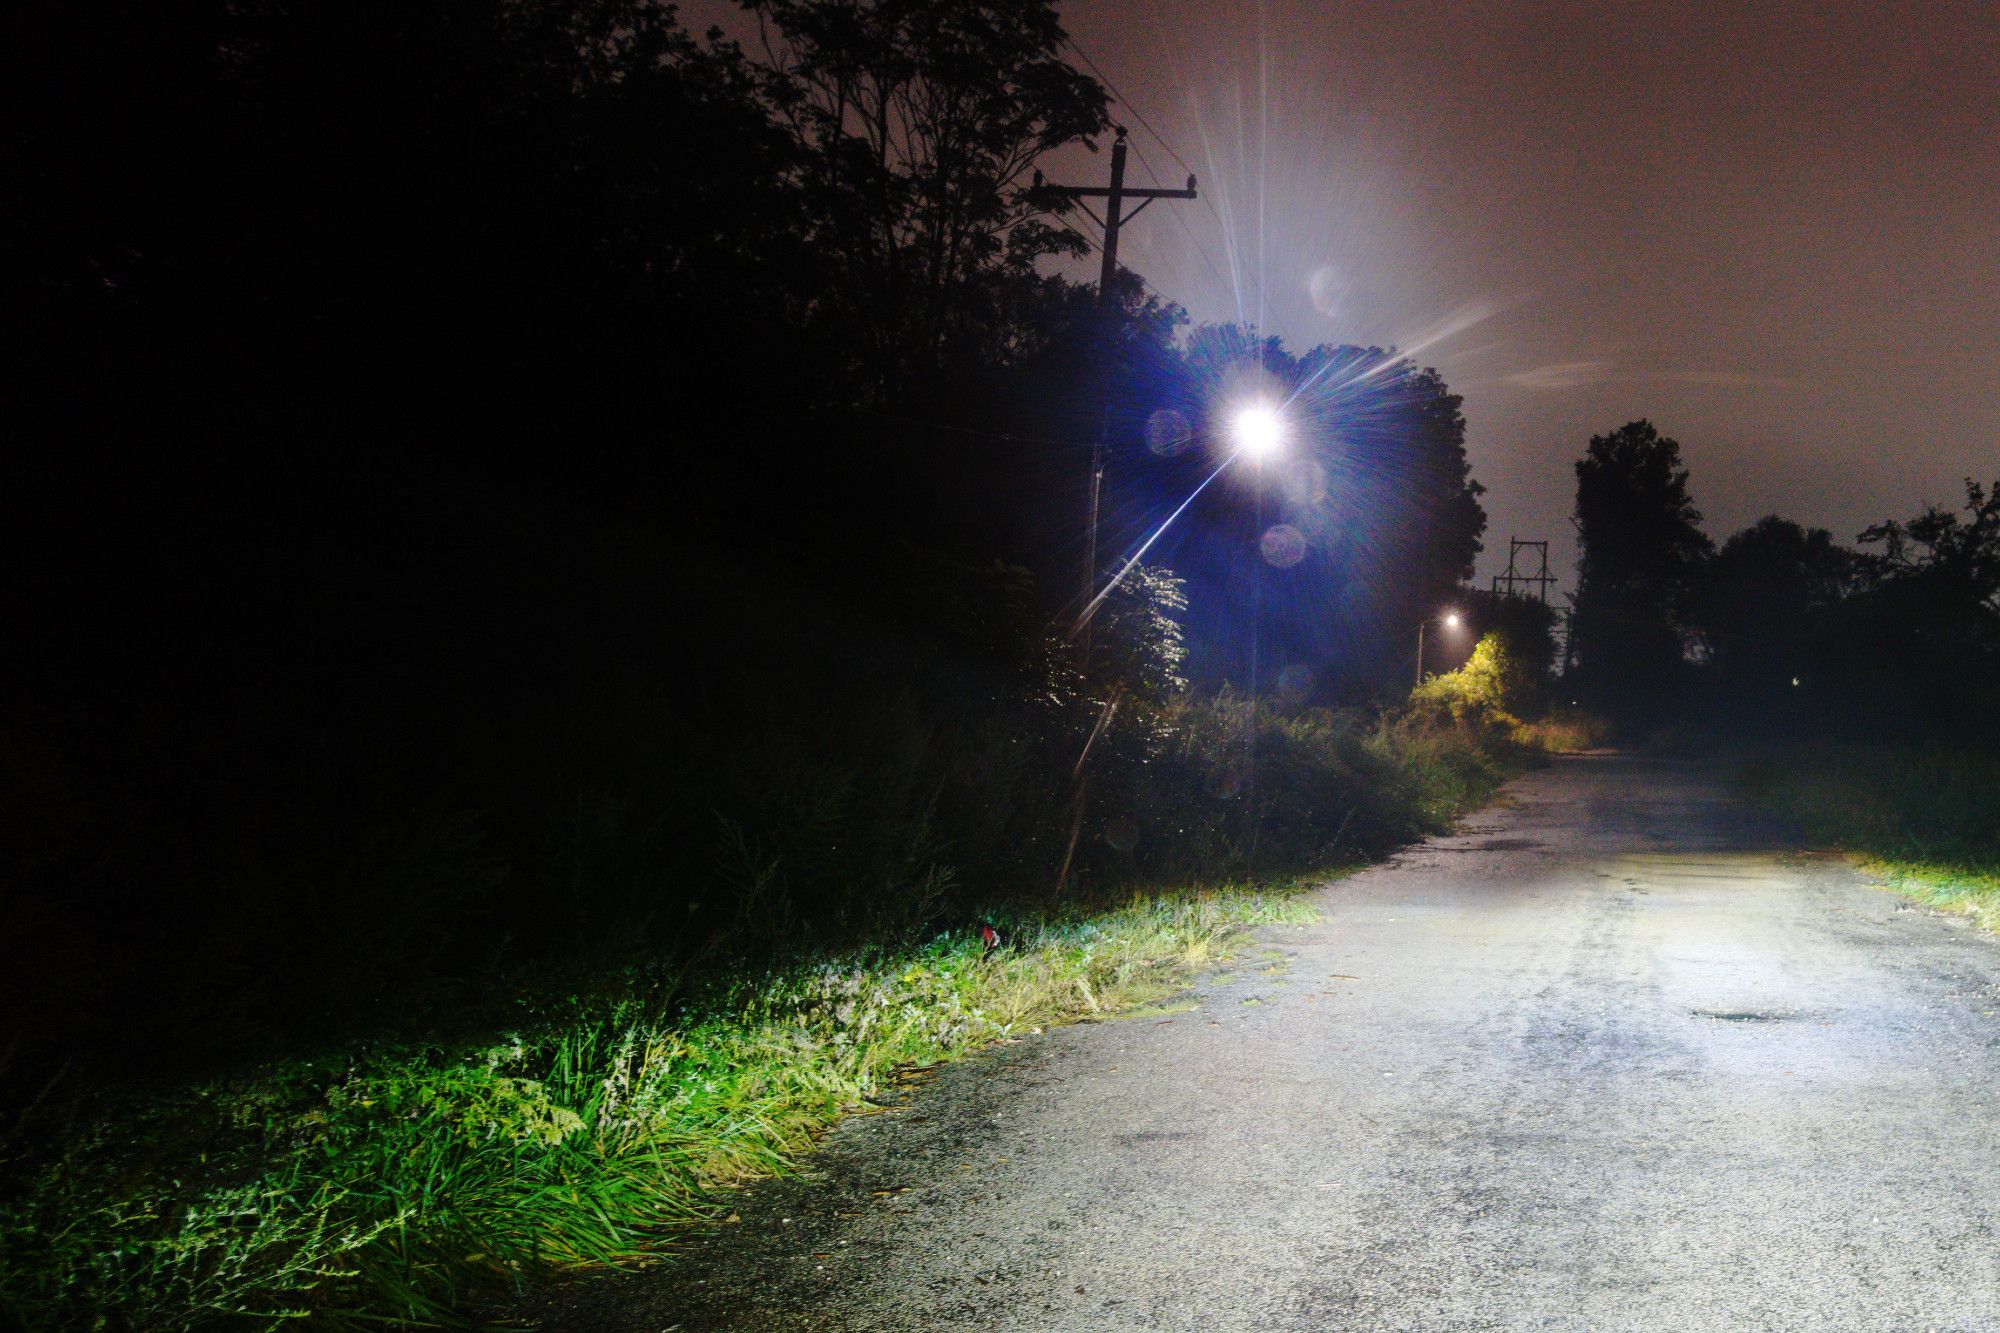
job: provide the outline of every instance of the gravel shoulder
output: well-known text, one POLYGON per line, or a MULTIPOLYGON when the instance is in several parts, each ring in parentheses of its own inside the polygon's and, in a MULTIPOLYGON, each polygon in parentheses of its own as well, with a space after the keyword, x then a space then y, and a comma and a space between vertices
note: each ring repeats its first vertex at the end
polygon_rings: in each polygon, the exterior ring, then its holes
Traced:
POLYGON ((1959 920, 1914 909, 1835 858, 1808 854, 1741 810, 1699 765, 1633 755, 1570 757, 1510 784, 1499 803, 1388 863, 1323 889, 1318 925, 1265 928, 1231 972, 1198 986, 1189 1011, 1064 1028, 944 1068, 895 1108, 838 1125, 805 1176, 744 1190, 736 1223, 690 1241, 672 1263, 636 1276, 576 1282, 523 1314, 543 1330, 1244 1330, 1547 1328, 2000 1328, 2000 947, 1959 920))

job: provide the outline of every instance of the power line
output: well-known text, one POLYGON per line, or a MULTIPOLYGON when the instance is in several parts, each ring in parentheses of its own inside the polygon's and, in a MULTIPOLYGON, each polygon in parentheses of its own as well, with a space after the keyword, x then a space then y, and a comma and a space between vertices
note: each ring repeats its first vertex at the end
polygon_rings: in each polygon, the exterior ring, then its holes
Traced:
MULTIPOLYGON (((1222 271, 1208 249, 1200 240, 1188 222, 1184 214, 1177 210, 1172 214, 1189 241, 1190 246, 1200 258, 1220 287, 1227 289, 1233 288, 1234 284, 1222 271)), ((1136 141, 1132 141, 1131 146, 1151 180, 1157 185, 1162 177, 1153 167, 1140 146, 1136 141)), ((1138 118, 1137 110, 1121 97, 1118 101, 1138 118)), ((1204 197, 1201 202, 1208 205, 1208 200, 1204 197)), ((1209 204, 1210 210, 1214 213, 1213 204, 1209 204)), ((1172 154, 1171 146, 1164 145, 1172 154)), ((1163 300, 1167 298, 1156 290, 1163 300)), ((1185 170, 1185 162, 1179 163, 1185 170)), ((1179 161, 1177 153, 1175 161, 1179 161)), ((1154 138, 1159 138, 1156 132, 1154 138)), ((1083 55, 1079 49, 1078 54, 1083 55)))
POLYGON ((1136 121, 1161 145, 1182 171, 1190 175, 1195 174, 1173 147, 1150 123, 1139 108, 1117 88, 1101 69, 1076 42, 1073 37, 1066 36, 1065 40, 1072 50, 1084 63, 1119 103, 1123 105, 1136 121))
MULTIPOLYGON (((1065 41, 1072 51, 1099 80, 1113 97, 1148 134, 1152 136, 1180 168, 1192 178, 1195 174, 1171 143, 1155 129, 1139 107, 1117 87, 1071 36, 1065 35, 1065 41)), ((1237 292, 1239 309, 1241 314, 1241 293, 1237 290, 1242 280, 1247 279, 1258 298, 1260 311, 1268 309, 1270 303, 1257 275, 1244 268, 1239 278, 1232 279, 1226 276, 1209 251, 1201 242, 1183 216, 1176 212, 1175 216, 1193 247, 1218 282, 1237 292)), ((1209 196, 1203 195, 1200 200, 1220 227, 1226 240, 1229 233, 1229 224, 1209 196)), ((1141 151, 1139 160, 1157 183, 1159 177, 1141 151)), ((1231 264, 1230 273, 1237 273, 1237 266, 1231 264)))

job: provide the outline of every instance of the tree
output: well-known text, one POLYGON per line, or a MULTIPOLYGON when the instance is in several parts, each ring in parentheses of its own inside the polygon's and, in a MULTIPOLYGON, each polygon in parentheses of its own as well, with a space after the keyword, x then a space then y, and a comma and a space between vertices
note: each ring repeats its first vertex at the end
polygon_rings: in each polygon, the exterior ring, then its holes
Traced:
MULTIPOLYGON (((4 185, 8 244, 0 284, 48 334, 42 354, 55 410, 72 423, 75 404, 123 404, 141 426, 173 407, 293 431, 300 416, 348 413, 377 435, 384 420, 464 435, 569 432, 572 452, 642 397, 656 411, 658 367, 683 365, 698 380, 760 332, 767 344, 802 291, 802 214, 780 134, 735 48, 689 35, 661 0, 453 0, 296 5, 279 0, 126 2, 107 15, 39 6, 7 72, 14 109, 4 185)), ((815 359, 787 355, 800 370, 769 386, 761 402, 790 391, 815 359)))
POLYGON ((1512 676, 1508 685, 1509 706, 1514 712, 1536 717, 1546 709, 1556 666, 1555 609, 1536 598, 1467 589, 1456 602, 1476 635, 1497 637, 1505 649, 1512 676))
POLYGON ((989 0, 741 0, 760 23, 764 96, 801 146, 799 179, 812 201, 814 245, 842 279, 814 314, 855 339, 877 392, 904 375, 933 369, 964 344, 1001 340, 1011 291, 1042 286, 1034 264, 1050 254, 1084 252, 1081 240, 1049 224, 1027 178, 1037 159, 1060 145, 1091 141, 1108 123, 1104 88, 1063 59, 1064 34, 1052 0, 1000 3, 989 0))
POLYGON ((1989 489, 1969 477, 1965 481, 1965 517, 1936 505, 1928 506, 1922 514, 1906 522, 1889 520, 1864 530, 1858 538, 1863 545, 1880 545, 1883 551, 1869 563, 1877 582, 1921 580, 1938 584, 1941 598, 1962 603, 1963 612, 1974 615, 1981 610, 2000 615, 2000 478, 1989 489))
POLYGON ((1933 733, 2000 744, 2000 479, 1989 487, 1967 478, 1965 504, 1959 513, 1934 505, 1908 521, 1887 520, 1860 533, 1861 545, 1881 548, 1862 556, 1860 590, 1840 608, 1837 626, 1842 653, 1831 663, 1832 684, 1860 717, 1878 726, 1922 727, 1933 733))
POLYGON ((1483 634, 1465 663, 1459 669, 1429 677, 1411 692, 1410 705, 1418 715, 1438 720, 1448 717, 1457 724, 1483 728, 1508 729, 1518 726, 1529 684, 1521 664, 1515 660, 1502 633, 1483 634))
POLYGON ((1575 515, 1581 548, 1578 588, 1574 603, 1571 644, 1578 687, 1595 702, 1629 723, 1679 693, 1689 646, 1690 611, 1700 572, 1714 548, 1699 526, 1702 516, 1690 497, 1679 444, 1642 419, 1591 440, 1576 467, 1578 485, 1575 515))
POLYGON ((1837 546, 1825 529, 1807 529, 1773 514, 1727 539, 1709 568, 1701 590, 1699 618, 1720 685, 1730 707, 1769 716, 1775 702, 1789 697, 1795 679, 1817 675, 1828 615, 1853 584, 1857 565, 1852 553, 1837 546))

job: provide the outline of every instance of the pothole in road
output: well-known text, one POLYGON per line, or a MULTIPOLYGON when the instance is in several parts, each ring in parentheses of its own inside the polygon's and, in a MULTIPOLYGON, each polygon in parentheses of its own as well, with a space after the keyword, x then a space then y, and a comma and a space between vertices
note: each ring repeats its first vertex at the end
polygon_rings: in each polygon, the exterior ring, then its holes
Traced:
POLYGON ((1430 849, 1441 852, 1490 852, 1540 849, 1544 844, 1533 840, 1521 838, 1490 838, 1472 844, 1460 846, 1437 846, 1430 849))
POLYGON ((1690 1011, 1692 1016, 1723 1022, 1740 1023, 1769 1023, 1791 1020, 1795 1015, 1783 1012, 1695 1009, 1690 1011))

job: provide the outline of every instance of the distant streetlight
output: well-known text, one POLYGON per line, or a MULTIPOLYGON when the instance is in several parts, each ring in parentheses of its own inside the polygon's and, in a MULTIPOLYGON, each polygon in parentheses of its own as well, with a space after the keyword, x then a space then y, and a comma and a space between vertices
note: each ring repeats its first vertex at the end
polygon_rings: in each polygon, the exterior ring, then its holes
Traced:
POLYGON ((1285 421, 1275 408, 1260 405, 1243 408, 1237 412, 1232 422, 1232 432, 1239 451, 1253 462, 1259 462, 1276 454, 1283 448, 1286 434, 1285 421))
MULTIPOLYGON (((1428 617, 1419 621, 1417 641, 1416 685, 1420 687, 1423 682, 1423 664, 1425 629, 1428 623, 1428 617)), ((1445 629, 1457 629, 1461 623, 1461 616, 1454 610, 1448 610, 1439 619, 1445 629)))

